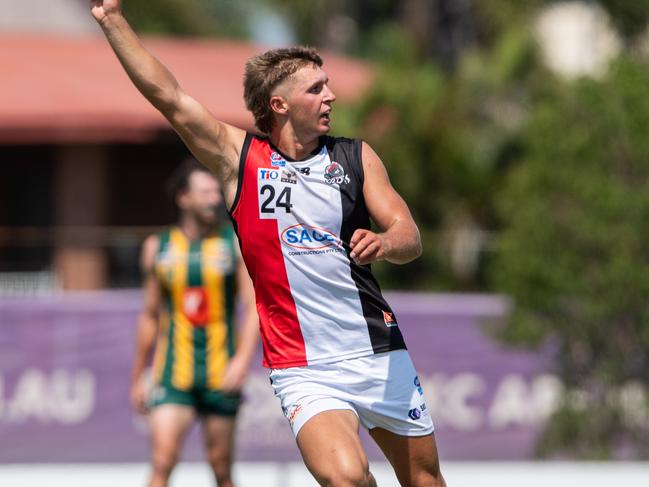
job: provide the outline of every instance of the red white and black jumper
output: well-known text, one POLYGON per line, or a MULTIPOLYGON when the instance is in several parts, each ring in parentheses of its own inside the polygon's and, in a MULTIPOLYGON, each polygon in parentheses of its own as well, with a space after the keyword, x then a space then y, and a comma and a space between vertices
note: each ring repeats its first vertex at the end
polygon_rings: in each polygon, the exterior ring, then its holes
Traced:
POLYGON ((406 348, 394 314, 383 297, 369 265, 361 266, 351 260, 349 242, 356 229, 370 229, 370 219, 363 195, 363 172, 360 140, 323 136, 317 149, 302 160, 294 160, 280 152, 269 139, 248 133, 241 154, 237 193, 230 212, 241 245, 242 255, 254 285, 260 322, 264 354, 263 364, 273 369, 332 362, 406 348))

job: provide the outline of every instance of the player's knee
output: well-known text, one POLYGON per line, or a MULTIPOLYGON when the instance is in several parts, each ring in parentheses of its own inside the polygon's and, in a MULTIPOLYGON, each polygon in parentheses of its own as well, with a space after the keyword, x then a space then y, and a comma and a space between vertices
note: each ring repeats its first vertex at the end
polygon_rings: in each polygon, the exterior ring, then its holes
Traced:
POLYGON ((322 485, 329 487, 370 487, 374 486, 372 474, 369 471, 369 467, 361 464, 347 464, 334 469, 326 476, 322 485))
POLYGON ((423 470, 412 474, 406 479, 399 478, 402 485, 412 487, 447 487, 439 469, 432 471, 427 471, 423 470))
POLYGON ((152 460, 152 465, 154 472, 158 475, 168 478, 170 475, 178 460, 178 456, 175 452, 162 451, 158 451, 153 453, 152 460))

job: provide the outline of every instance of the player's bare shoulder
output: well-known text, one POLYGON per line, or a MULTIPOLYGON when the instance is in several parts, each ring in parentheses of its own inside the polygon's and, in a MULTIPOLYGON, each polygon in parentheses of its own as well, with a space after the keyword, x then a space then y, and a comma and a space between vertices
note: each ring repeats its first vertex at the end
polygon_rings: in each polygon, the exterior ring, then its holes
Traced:
POLYGON ((151 234, 143 242, 140 255, 140 265, 143 275, 151 275, 154 268, 156 255, 158 252, 160 245, 160 237, 156 234, 151 234))

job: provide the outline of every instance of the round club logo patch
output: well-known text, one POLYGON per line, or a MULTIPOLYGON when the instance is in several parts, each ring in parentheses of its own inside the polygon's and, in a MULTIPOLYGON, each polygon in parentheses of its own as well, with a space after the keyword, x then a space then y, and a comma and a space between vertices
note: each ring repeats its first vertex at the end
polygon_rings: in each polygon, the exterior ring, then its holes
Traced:
POLYGON ((345 172, 343 167, 338 162, 332 161, 325 169, 324 175, 325 181, 329 184, 346 184, 350 182, 349 176, 345 172))

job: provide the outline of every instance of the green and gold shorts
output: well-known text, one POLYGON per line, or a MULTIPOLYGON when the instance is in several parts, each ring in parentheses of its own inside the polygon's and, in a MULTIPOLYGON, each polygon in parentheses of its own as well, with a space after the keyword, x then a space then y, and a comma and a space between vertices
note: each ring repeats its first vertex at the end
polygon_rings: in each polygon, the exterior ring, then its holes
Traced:
POLYGON ((212 390, 202 387, 197 387, 187 390, 181 390, 165 384, 157 384, 153 389, 150 400, 150 407, 155 407, 164 404, 175 404, 186 405, 194 408, 199 415, 235 416, 241 403, 241 393, 231 394, 216 390, 212 390))

